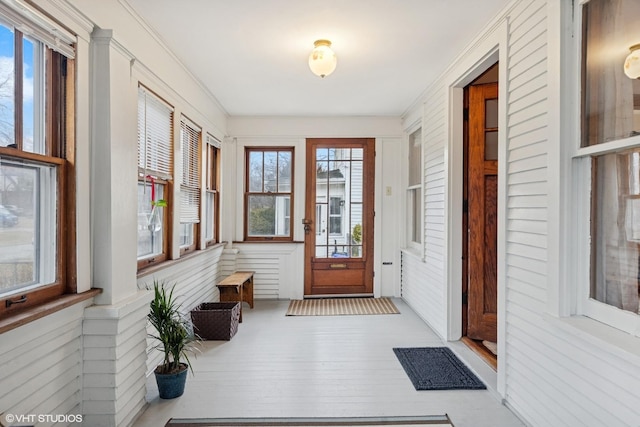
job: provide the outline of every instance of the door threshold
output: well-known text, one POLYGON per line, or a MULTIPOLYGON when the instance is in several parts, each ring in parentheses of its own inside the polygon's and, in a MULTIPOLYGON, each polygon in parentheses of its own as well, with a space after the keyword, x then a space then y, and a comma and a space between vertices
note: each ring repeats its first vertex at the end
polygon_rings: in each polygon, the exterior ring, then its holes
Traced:
POLYGON ((374 298, 373 294, 319 294, 317 295, 306 295, 305 294, 304 299, 318 299, 339 298, 374 298))
POLYGON ((479 356, 488 364, 492 367, 494 371, 497 371, 497 356, 495 355, 478 340, 474 340, 464 335, 460 340, 479 356))

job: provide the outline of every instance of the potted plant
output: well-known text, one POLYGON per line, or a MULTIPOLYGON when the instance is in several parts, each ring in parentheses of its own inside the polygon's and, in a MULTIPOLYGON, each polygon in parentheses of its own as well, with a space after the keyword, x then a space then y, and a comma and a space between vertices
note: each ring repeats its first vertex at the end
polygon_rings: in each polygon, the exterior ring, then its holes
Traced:
POLYGON ((178 304, 174 296, 175 284, 168 292, 161 282, 154 281, 154 297, 150 304, 148 319, 155 330, 154 334, 148 335, 159 343, 154 347, 164 353, 164 360, 154 371, 159 391, 160 398, 169 399, 178 397, 183 394, 186 381, 187 371, 190 367, 189 354, 195 352, 198 339, 190 330, 189 321, 181 315, 178 304))

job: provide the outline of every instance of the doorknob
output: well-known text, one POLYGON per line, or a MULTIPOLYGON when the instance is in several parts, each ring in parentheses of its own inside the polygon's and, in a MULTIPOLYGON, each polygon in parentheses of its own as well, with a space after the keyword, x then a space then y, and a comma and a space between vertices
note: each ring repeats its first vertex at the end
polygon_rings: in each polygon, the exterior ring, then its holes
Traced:
POLYGON ((311 229, 312 220, 308 219, 302 219, 302 224, 304 224, 304 228, 305 234, 310 234, 308 233, 312 230, 311 229))

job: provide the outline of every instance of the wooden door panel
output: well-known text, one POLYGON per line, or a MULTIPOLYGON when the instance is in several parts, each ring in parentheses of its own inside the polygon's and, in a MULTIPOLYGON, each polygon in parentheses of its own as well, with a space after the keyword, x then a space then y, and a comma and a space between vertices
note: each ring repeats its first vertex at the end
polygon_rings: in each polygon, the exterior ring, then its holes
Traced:
POLYGON ((492 314, 497 314, 497 281, 497 176, 493 175, 485 175, 485 202, 484 206, 485 212, 485 243, 483 248, 484 252, 483 256, 484 282, 483 312, 485 316, 492 314))
POLYGON ((497 106, 498 86, 494 83, 469 87, 468 163, 467 182, 468 210, 468 294, 467 337, 478 340, 497 341, 497 194, 498 184, 497 179, 498 163, 495 156, 496 150, 495 142, 498 129, 487 125, 486 112, 487 105, 497 106))

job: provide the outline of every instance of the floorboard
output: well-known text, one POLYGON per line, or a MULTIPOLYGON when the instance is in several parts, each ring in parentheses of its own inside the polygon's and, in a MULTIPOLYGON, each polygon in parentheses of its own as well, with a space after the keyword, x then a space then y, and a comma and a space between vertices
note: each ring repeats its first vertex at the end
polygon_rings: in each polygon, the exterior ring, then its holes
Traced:
MULTIPOLYGON (((169 418, 296 417, 344 417, 448 415, 456 427, 515 427, 524 426, 511 411, 499 402, 492 387, 496 378, 485 381, 490 390, 434 391, 416 391, 393 352, 392 347, 442 346, 446 345, 402 300, 393 299, 401 314, 347 316, 285 316, 289 301, 257 300, 253 310, 246 308, 238 332, 231 341, 205 341, 200 355, 192 361, 194 374, 189 374, 185 394, 179 398, 167 401, 159 399, 153 376, 148 379, 147 408, 133 427, 162 427, 169 418)), ((481 378, 493 369, 475 368, 472 362, 471 367, 481 378)), ((470 352, 462 358, 476 357, 470 352)))

